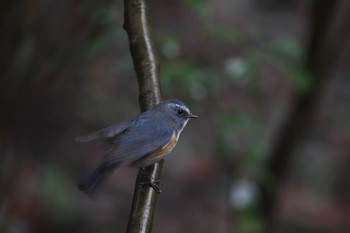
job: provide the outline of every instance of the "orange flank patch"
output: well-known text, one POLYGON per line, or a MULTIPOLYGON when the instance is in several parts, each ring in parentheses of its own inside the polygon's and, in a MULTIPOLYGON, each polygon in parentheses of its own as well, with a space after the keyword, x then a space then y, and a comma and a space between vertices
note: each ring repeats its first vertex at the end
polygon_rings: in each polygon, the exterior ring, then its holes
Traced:
POLYGON ((176 131, 175 130, 171 137, 168 143, 166 144, 161 148, 155 151, 148 156, 150 158, 155 158, 159 156, 161 157, 165 154, 169 153, 173 148, 175 145, 177 137, 176 135, 176 131))
POLYGON ((135 162, 132 166, 139 167, 143 167, 148 166, 156 162, 157 162, 163 158, 165 154, 169 153, 174 147, 176 143, 177 139, 177 135, 175 130, 168 143, 167 143, 162 147, 152 152, 141 159, 135 162))

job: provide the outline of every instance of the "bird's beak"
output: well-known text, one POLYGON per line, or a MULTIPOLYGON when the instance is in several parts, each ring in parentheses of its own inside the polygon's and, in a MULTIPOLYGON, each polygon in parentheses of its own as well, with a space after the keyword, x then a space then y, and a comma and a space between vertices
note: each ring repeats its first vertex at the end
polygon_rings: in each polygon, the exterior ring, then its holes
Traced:
POLYGON ((194 119, 198 119, 199 117, 191 113, 187 116, 190 118, 194 119))

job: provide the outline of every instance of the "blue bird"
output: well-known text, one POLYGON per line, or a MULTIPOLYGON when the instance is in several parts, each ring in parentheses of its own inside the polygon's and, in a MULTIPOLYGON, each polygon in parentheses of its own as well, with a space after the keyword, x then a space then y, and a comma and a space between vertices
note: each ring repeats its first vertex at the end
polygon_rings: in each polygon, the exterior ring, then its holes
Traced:
MULTIPOLYGON (((121 166, 127 166, 144 168, 158 162, 174 148, 182 131, 190 118, 198 119, 198 116, 192 114, 186 105, 182 102, 176 99, 172 99, 163 102, 129 120, 114 124, 108 127, 76 138, 76 142, 87 142, 99 139, 112 139, 112 147, 97 167, 83 180, 79 183, 79 189, 86 193, 89 197, 95 197, 108 176, 116 169, 121 166)), ((155 188, 153 184, 150 185, 155 188)))

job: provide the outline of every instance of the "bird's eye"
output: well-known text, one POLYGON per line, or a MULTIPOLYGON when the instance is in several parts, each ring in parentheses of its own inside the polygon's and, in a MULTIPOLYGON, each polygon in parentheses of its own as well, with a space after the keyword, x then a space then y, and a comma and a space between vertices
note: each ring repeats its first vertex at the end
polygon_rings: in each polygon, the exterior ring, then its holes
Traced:
POLYGON ((181 116, 184 115, 185 111, 182 109, 178 109, 177 111, 177 115, 181 116))

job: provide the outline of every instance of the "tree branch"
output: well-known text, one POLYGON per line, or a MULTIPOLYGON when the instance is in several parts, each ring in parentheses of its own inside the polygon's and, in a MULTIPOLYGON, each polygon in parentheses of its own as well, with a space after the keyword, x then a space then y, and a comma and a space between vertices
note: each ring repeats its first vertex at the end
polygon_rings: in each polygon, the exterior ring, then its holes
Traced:
POLYGON ((140 92, 139 100, 141 109, 141 111, 144 111, 161 101, 161 93, 159 81, 160 64, 157 57, 156 51, 155 51, 149 27, 147 7, 146 0, 124 0, 124 28, 127 32, 129 40, 131 54, 133 59, 134 67, 138 80, 140 92))
MULTIPOLYGON (((154 47, 149 27, 148 16, 148 10, 146 0, 124 0, 124 28, 127 32, 135 71, 138 79, 140 93, 139 100, 141 111, 145 111, 157 104, 161 101, 161 93, 159 79, 160 65, 154 47)), ((155 202, 157 194, 154 189, 149 186, 141 184, 142 176, 140 171, 137 177, 131 211, 126 232, 128 233, 151 232, 153 220, 155 202)), ((152 180, 159 181, 160 179, 163 162, 159 162, 146 168, 146 175, 152 180)))

